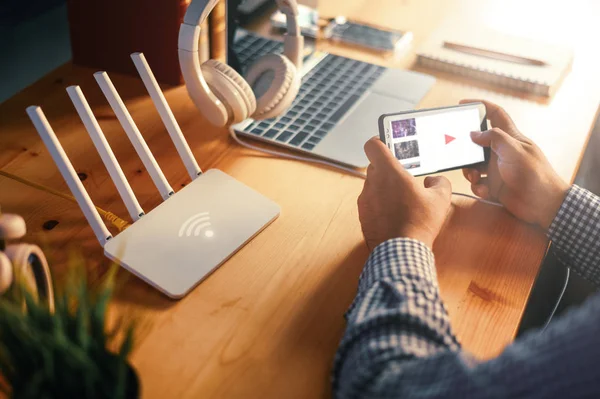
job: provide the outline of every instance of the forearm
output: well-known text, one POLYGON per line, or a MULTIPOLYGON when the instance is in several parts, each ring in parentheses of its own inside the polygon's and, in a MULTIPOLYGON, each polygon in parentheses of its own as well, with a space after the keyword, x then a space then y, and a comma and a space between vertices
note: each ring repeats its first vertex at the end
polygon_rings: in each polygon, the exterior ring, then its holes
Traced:
POLYGON ((440 298, 436 282, 433 256, 426 246, 414 240, 396 239, 380 244, 371 255, 361 277, 357 296, 347 315, 348 326, 336 355, 333 376, 333 389, 335 398, 414 398, 429 399, 474 397, 479 398, 519 398, 538 399, 550 397, 600 397, 600 374, 596 366, 600 351, 597 339, 600 334, 600 295, 590 299, 582 308, 569 313, 566 317, 551 324, 544 334, 533 332, 508 347, 499 357, 486 362, 479 362, 461 349, 451 330, 448 317, 440 298))
POLYGON ((392 363, 396 368, 415 359, 427 358, 446 351, 458 351, 460 347, 451 330, 449 318, 439 295, 433 253, 423 243, 410 239, 394 239, 379 245, 370 256, 361 277, 356 298, 346 315, 347 328, 336 357, 334 369, 334 389, 337 397, 359 397, 367 392, 374 393, 380 388, 384 389, 385 384, 381 384, 376 381, 392 363))
POLYGON ((573 268, 576 272, 595 284, 600 286, 600 198, 592 193, 573 184, 549 229, 548 236, 552 241, 555 252, 560 260, 568 266, 573 268))

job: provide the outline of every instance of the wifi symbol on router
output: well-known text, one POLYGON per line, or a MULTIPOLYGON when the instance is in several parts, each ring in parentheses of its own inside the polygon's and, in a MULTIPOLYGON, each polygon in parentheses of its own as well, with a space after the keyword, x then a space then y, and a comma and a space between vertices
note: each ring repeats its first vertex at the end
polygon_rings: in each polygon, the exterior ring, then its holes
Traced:
POLYGON ((196 237, 200 236, 204 232, 205 237, 211 237, 215 234, 211 228, 210 216, 208 212, 201 212, 190 217, 182 224, 179 230, 178 237, 191 237, 192 235, 196 237))

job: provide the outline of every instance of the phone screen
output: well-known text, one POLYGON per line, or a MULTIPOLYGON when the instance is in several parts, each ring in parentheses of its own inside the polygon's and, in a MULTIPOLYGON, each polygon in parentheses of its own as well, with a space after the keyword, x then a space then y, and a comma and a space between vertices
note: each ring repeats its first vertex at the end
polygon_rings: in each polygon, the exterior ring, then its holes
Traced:
POLYGON ((417 112, 388 116, 384 118, 386 144, 404 167, 412 174, 416 176, 435 172, 485 162, 485 153, 482 147, 472 142, 470 135, 470 131, 480 131, 482 127, 481 115, 479 105, 452 108, 417 112))

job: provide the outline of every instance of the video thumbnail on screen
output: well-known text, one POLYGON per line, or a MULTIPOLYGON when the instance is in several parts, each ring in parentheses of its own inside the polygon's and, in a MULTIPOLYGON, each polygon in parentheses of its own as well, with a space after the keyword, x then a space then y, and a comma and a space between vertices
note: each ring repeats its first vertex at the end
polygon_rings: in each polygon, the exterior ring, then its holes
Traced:
POLYGON ((395 149, 396 157, 401 160, 418 157, 420 155, 419 151, 418 140, 407 141, 399 142, 394 144, 395 149))
POLYGON ((399 138, 416 135, 416 119, 412 118, 411 119, 401 120, 394 121, 391 123, 392 127, 393 138, 399 138))

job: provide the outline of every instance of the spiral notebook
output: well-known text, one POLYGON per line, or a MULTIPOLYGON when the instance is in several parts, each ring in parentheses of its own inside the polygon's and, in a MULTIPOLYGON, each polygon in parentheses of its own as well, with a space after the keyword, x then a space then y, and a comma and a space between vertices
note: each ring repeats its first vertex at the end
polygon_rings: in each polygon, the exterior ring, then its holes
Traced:
POLYGON ((552 95, 570 68, 573 58, 573 51, 567 47, 554 45, 514 36, 505 35, 487 28, 461 25, 449 20, 431 35, 417 51, 418 61, 421 65, 493 83, 504 87, 546 96, 552 95), (537 61, 530 64, 497 59, 456 50, 465 47, 487 50, 491 52, 502 53, 511 57, 537 61), (454 45, 452 49, 448 44, 454 45))

